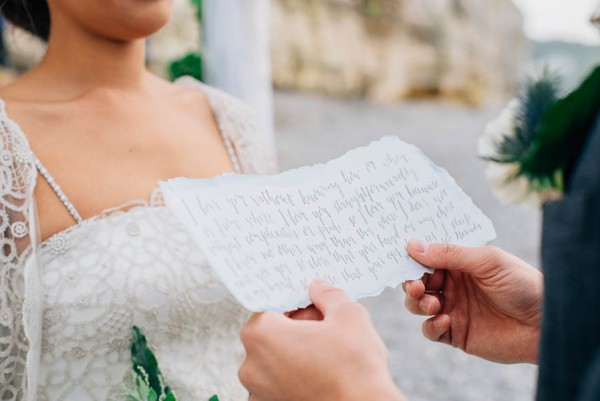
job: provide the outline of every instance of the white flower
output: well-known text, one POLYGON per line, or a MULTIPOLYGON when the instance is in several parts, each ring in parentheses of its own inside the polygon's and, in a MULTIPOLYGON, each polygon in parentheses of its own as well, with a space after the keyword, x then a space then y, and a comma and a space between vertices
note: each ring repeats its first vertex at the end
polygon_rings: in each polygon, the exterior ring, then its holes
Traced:
POLYGON ((484 131, 484 135, 479 140, 478 152, 481 157, 491 157, 498 156, 497 146, 501 143, 504 138, 514 136, 516 127, 515 118, 520 111, 521 103, 516 99, 512 99, 498 117, 487 125, 484 131))
MULTIPOLYGON (((495 195, 503 203, 523 203, 534 208, 538 208, 544 203, 560 196, 560 192, 553 189, 540 192, 536 190, 531 180, 520 173, 521 166, 518 162, 506 163, 499 163, 490 161, 485 173, 495 195)), ((479 141, 478 151, 480 156, 492 158, 500 156, 498 146, 503 140, 516 134, 516 117, 520 111, 521 103, 514 98, 496 119, 487 125, 484 134, 479 141)))
MULTIPOLYGON (((519 203, 524 202, 535 207, 539 206, 539 200, 528 179, 520 174, 520 164, 516 162, 512 163, 502 163, 490 162, 485 172, 487 178, 490 182, 493 191, 497 198, 503 203, 519 203)), ((479 140, 478 147, 478 152, 481 157, 489 157, 493 158, 499 156, 498 146, 504 139, 515 135, 516 123, 515 118, 520 111, 521 103, 516 99, 512 99, 498 117, 487 125, 485 129, 484 134, 479 140)))
POLYGON ((490 183, 495 196, 503 203, 524 203, 534 208, 540 207, 541 203, 540 193, 533 190, 531 183, 528 178, 519 174, 520 165, 517 163, 502 163, 490 162, 485 171, 486 177, 490 183))
POLYGON ((149 52, 150 62, 157 66, 163 66, 186 55, 186 54, 200 51, 201 39, 201 34, 200 23, 196 15, 196 10, 189 0, 175 0, 171 19, 168 24, 157 33, 153 35, 149 44, 149 52))

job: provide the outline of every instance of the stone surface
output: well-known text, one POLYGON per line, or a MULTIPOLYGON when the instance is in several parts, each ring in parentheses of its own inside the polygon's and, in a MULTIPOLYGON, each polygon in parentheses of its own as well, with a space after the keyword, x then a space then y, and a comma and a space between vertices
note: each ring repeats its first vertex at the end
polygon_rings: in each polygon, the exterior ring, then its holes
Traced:
MULTIPOLYGON (((361 96, 382 101, 392 101, 406 97, 440 95, 478 104, 513 92, 524 64, 527 42, 522 33, 522 18, 511 0, 260 0, 271 3, 271 52, 274 84, 279 87, 307 90, 347 97, 361 96)), ((169 24, 149 41, 148 55, 151 70, 165 76, 168 63, 200 48, 201 30, 189 0, 174 0, 173 16, 169 24)), ((23 70, 35 65, 45 51, 44 44, 19 30, 9 28, 6 35, 11 64, 23 70)), ((241 65, 239 74, 243 77, 245 70, 241 65)))
POLYGON ((343 96, 362 96, 383 101, 391 101, 408 96, 437 95, 460 98, 471 103, 481 103, 493 97, 502 96, 514 89, 525 58, 527 42, 522 32, 522 18, 511 0, 272 0, 272 55, 274 82, 278 87, 308 90, 343 96))

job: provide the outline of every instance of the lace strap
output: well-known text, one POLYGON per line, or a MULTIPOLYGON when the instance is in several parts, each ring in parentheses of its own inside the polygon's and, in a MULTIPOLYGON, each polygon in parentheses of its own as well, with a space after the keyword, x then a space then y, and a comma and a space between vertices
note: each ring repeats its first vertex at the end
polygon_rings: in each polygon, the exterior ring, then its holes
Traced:
POLYGON ((249 107, 239 100, 218 89, 206 85, 190 77, 182 77, 175 82, 179 85, 196 88, 204 93, 217 121, 218 127, 226 146, 235 171, 239 173, 256 174, 271 174, 277 171, 275 154, 269 150, 265 145, 256 125, 253 115, 249 107))
POLYGON ((239 158, 233 146, 231 139, 227 136, 225 134, 222 130, 220 130, 221 136, 225 144, 227 151, 235 173, 242 174, 242 168, 240 163, 239 158))
POLYGON ((67 197, 63 190, 36 156, 34 156, 34 160, 36 167, 40 173, 44 178, 66 208, 70 214, 78 224, 84 222, 80 214, 69 199, 67 197))

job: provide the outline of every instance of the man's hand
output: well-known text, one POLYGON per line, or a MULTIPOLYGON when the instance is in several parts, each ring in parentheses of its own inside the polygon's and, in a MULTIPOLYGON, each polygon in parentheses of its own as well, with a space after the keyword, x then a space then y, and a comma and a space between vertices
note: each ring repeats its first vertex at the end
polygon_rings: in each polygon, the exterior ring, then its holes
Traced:
POLYGON ((468 353, 496 362, 507 363, 527 362, 536 363, 539 339, 543 291, 543 278, 540 272, 519 259, 494 247, 467 248, 448 244, 426 244, 419 241, 410 241, 407 248, 410 256, 422 264, 436 269, 435 273, 425 275, 422 280, 406 282, 403 287, 407 295, 406 308, 416 315, 434 316, 423 323, 423 333, 430 340, 443 342, 461 349, 468 353))
POLYGON ((252 401, 337 401, 368 400, 395 401, 403 399, 393 384, 389 371, 387 350, 372 326, 367 311, 360 305, 352 301, 341 290, 336 289, 321 281, 315 281, 309 289, 315 308, 289 316, 270 313, 255 314, 242 330, 242 340, 247 352, 247 357, 239 371, 240 380, 250 392, 252 401), (304 320, 322 317, 322 321, 304 320))

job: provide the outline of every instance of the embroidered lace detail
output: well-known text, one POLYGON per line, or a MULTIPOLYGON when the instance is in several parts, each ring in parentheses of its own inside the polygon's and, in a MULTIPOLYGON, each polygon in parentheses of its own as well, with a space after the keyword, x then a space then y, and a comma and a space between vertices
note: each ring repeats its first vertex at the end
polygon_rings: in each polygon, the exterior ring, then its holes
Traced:
MULTIPOLYGON (((128 380, 130 328, 135 324, 142 327, 157 355, 166 378, 182 400, 203 400, 216 393, 223 401, 248 399, 237 379, 237 369, 243 355, 243 348, 239 342, 239 329, 248 316, 213 274, 205 258, 181 226, 169 213, 157 188, 147 201, 133 201, 84 221, 36 245, 36 223, 33 211, 33 191, 37 176, 34 159, 26 139, 18 125, 7 117, 2 106, 0 116, 0 243, 2 247, 0 277, 0 399, 9 401, 102 400, 121 399, 121 386, 128 380)), ((190 79, 183 79, 180 84, 198 87, 207 97, 228 147, 237 155, 242 173, 273 173, 276 167, 274 156, 266 151, 247 108, 228 95, 190 79)))
POLYGON ((94 400, 121 399, 118 384, 123 383, 130 369, 129 341, 133 324, 142 327, 159 359, 165 378, 183 400, 205 400, 216 393, 224 400, 245 400, 247 395, 236 379, 236 372, 244 352, 238 341, 240 327, 249 315, 236 303, 213 273, 200 250, 165 207, 139 207, 125 211, 117 211, 90 221, 76 229, 54 237, 40 246, 38 253, 44 296, 42 351, 38 398, 42 400, 94 400), (113 393, 109 398, 107 391, 112 388, 113 393))
POLYGON ((38 288, 38 283, 30 266, 35 259, 32 251, 35 239, 35 225, 33 211, 33 192, 37 175, 31 151, 27 141, 16 125, 6 117, 3 105, 0 103, 0 297, 0 399, 8 401, 30 399, 36 380, 35 369, 31 369, 28 360, 39 358, 38 345, 41 333, 39 326, 35 321, 41 314, 39 299, 34 295, 26 299, 25 293, 34 293, 38 288))

